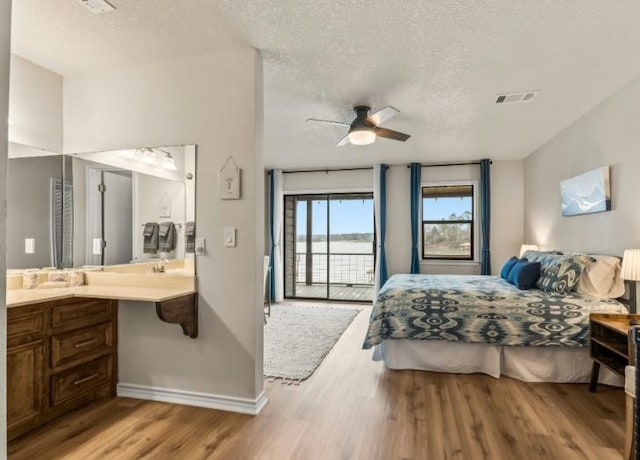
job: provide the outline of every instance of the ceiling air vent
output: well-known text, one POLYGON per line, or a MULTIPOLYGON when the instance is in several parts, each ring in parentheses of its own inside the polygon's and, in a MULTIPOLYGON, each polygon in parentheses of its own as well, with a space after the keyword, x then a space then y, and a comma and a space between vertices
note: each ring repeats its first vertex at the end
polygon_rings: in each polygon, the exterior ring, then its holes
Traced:
POLYGON ((84 6, 90 11, 94 13, 104 13, 109 12, 115 10, 115 7, 105 0, 74 0, 78 3, 84 6))
POLYGON ((497 95, 496 104, 505 104, 526 102, 530 102, 535 98, 539 91, 526 91, 528 92, 509 93, 501 94, 497 95))

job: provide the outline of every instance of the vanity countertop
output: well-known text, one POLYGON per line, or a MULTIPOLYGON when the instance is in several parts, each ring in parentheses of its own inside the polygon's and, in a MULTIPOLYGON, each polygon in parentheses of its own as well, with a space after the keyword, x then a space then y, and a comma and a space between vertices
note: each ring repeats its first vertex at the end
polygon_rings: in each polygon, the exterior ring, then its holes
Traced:
POLYGON ((41 302, 75 297, 98 298, 153 302, 161 302, 197 292, 193 289, 174 287, 143 287, 104 285, 87 285, 75 287, 46 289, 15 289, 6 291, 6 303, 8 308, 41 302))

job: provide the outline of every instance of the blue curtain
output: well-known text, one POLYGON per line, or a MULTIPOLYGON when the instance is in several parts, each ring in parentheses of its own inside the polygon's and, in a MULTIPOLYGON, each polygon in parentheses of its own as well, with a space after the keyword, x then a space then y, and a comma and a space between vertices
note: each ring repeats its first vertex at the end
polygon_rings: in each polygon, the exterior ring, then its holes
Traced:
POLYGON ((379 287, 383 286, 388 278, 388 273, 386 259, 385 246, 386 224, 386 175, 388 167, 386 164, 381 164, 380 167, 379 188, 380 192, 379 197, 380 205, 379 225, 380 229, 378 246, 379 244, 379 287))
POLYGON ((269 222, 271 242, 270 259, 270 270, 269 283, 270 285, 269 294, 271 302, 275 302, 275 270, 274 261, 275 243, 273 221, 274 223, 274 198, 275 190, 274 192, 275 170, 269 170, 269 222))
POLYGON ((419 233, 419 216, 421 188, 421 163, 411 163, 410 168, 410 197, 411 241, 411 261, 410 274, 420 274, 418 247, 419 233))
POLYGON ((481 275, 490 275, 492 271, 491 269, 490 250, 490 166, 491 162, 487 159, 480 160, 480 165, 481 211, 482 254, 481 255, 481 275))

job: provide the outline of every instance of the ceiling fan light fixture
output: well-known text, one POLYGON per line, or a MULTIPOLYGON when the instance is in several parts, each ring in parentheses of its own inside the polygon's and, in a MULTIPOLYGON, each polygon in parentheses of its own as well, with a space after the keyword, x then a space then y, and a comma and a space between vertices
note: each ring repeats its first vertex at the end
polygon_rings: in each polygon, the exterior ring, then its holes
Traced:
POLYGON ((358 129, 350 131, 349 135, 349 140, 351 144, 356 145, 368 145, 374 143, 376 139, 376 134, 373 130, 367 129, 358 129))

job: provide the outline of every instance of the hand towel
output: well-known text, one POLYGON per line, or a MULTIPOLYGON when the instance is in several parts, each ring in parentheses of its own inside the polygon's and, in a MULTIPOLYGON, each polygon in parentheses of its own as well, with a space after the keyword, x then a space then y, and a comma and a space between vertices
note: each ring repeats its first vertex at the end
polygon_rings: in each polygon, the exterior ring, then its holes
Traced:
POLYGON ((176 234, 175 225, 171 222, 164 222, 159 225, 159 252, 170 252, 175 249, 176 241, 176 234))
POLYGON ((195 221, 185 222, 185 253, 195 253, 195 221))
POLYGON ((143 236, 143 252, 146 253, 153 254, 157 253, 159 244, 159 228, 158 224, 154 222, 149 222, 144 225, 143 236))

